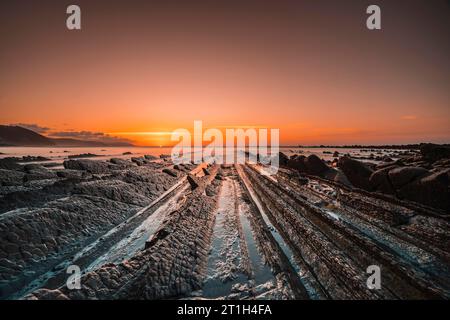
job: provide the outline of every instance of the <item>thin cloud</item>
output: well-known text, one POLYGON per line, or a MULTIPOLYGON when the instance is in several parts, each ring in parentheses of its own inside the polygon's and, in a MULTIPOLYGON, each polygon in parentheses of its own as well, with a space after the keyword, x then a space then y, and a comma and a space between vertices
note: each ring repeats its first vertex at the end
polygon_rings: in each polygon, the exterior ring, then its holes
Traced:
POLYGON ((170 135, 173 133, 170 131, 156 131, 152 132, 148 131, 150 132, 119 132, 109 133, 112 134, 119 135, 138 136, 157 136, 170 135))
POLYGON ((102 132, 84 131, 59 131, 55 132, 52 132, 48 134, 49 137, 58 138, 67 138, 80 140, 93 141, 103 142, 107 143, 116 142, 124 142, 128 143, 132 142, 131 140, 110 135, 102 132))
POLYGON ((18 123, 13 123, 15 124, 10 124, 10 126, 19 126, 33 131, 37 133, 43 134, 48 132, 50 129, 51 128, 41 126, 36 124, 18 123))

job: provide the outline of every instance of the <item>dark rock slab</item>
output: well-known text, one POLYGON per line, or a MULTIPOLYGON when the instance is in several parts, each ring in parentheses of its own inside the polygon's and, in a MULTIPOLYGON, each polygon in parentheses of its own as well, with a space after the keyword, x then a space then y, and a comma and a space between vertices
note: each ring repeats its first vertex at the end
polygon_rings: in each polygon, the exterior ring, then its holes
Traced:
POLYGON ((286 166, 288 165, 289 157, 283 153, 281 152, 279 152, 279 165, 282 166, 286 166))
POLYGON ((172 169, 166 168, 161 171, 171 176, 176 177, 178 176, 176 171, 172 169))
POLYGON ((370 176, 373 172, 367 165, 362 162, 352 159, 346 156, 343 156, 338 161, 338 166, 344 173, 350 182, 356 187, 361 188, 365 190, 371 191, 372 187, 369 181, 370 176))
POLYGON ((14 170, 0 169, 0 185, 5 186, 18 186, 23 184, 25 174, 22 172, 14 170))
POLYGON ((419 167, 411 167, 407 166, 409 167, 404 167, 394 168, 390 170, 388 174, 394 188, 398 189, 420 177, 427 175, 429 171, 423 168, 419 167))
POLYGON ((450 169, 445 169, 440 171, 416 180, 415 181, 404 186, 398 191, 400 197, 434 207, 442 209, 448 212, 450 211, 450 169))
POLYGON ((373 172, 369 178, 369 181, 371 185, 373 190, 376 190, 384 193, 391 194, 395 194, 395 189, 392 184, 389 178, 388 172, 392 169, 397 167, 393 167, 391 166, 389 167, 383 168, 373 172))
POLYGON ((98 157, 99 155, 94 154, 90 153, 82 153, 84 154, 73 155, 69 155, 68 157, 69 159, 86 158, 98 157))
POLYGON ((13 170, 22 170, 22 166, 21 165, 17 163, 17 161, 12 158, 3 158, 5 159, 0 159, 0 169, 13 170))
POLYGON ((56 171, 57 176, 61 178, 68 179, 82 179, 82 178, 90 175, 85 172, 86 171, 78 170, 66 169, 64 170, 60 170, 56 171))
POLYGON ((90 160, 85 159, 81 160, 66 160, 63 164, 66 169, 80 170, 84 170, 88 172, 96 174, 109 173, 111 172, 111 167, 106 162, 100 161, 90 160))
POLYGON ((311 174, 312 175, 319 175, 329 170, 329 168, 318 156, 314 155, 309 155, 304 161, 305 164, 307 169, 307 173, 311 174))
POLYGON ((420 147, 420 151, 424 159, 428 160, 433 162, 444 158, 450 158, 450 146, 439 145, 433 144, 421 144, 420 147))

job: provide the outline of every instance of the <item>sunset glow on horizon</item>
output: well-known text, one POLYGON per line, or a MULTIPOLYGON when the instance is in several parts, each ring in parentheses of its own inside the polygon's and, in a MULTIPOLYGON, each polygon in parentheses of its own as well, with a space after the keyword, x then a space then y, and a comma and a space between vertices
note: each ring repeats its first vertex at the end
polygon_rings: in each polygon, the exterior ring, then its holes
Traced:
POLYGON ((227 5, 195 0, 195 5, 153 3, 134 1, 102 5, 88 1, 78 1, 83 13, 83 29, 74 33, 64 28, 66 2, 58 5, 43 0, 38 6, 48 6, 47 10, 33 11, 34 1, 22 1, 18 3, 1 4, 0 19, 4 32, 1 36, 4 50, 0 51, 0 103, 1 113, 0 124, 26 124, 46 128, 41 134, 56 137, 96 137, 95 132, 126 140, 140 146, 174 145, 170 140, 170 133, 177 128, 192 129, 193 120, 202 120, 207 128, 279 128, 281 145, 399 144, 425 142, 450 143, 450 62, 448 3, 444 1, 431 9, 425 1, 408 1, 421 15, 404 13, 402 2, 378 1, 386 8, 381 32, 370 32, 365 27, 365 2, 349 1, 344 5, 333 1, 317 4, 312 1, 282 1, 264 5, 249 1, 247 5, 231 2, 227 5))

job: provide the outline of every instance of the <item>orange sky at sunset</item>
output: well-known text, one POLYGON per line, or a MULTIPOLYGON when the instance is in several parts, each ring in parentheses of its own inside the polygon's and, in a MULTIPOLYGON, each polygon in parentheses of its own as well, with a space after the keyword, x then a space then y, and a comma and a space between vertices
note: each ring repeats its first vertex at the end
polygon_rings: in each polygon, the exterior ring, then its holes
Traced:
POLYGON ((129 139, 139 145, 168 145, 171 131, 177 128, 192 129, 194 120, 202 120, 205 127, 255 126, 280 129, 280 137, 282 145, 353 144, 397 144, 429 141, 443 143, 450 143, 450 63, 448 1, 436 1, 431 7, 427 1, 378 1, 383 13, 383 30, 370 32, 365 26, 365 1, 349 1, 340 5, 335 1, 275 1, 270 5, 261 6, 256 2, 213 2, 195 1, 196 5, 150 3, 142 1, 112 2, 108 5, 78 0, 82 13, 82 31, 70 31, 65 28, 65 2, 47 1, 37 4, 29 0, 19 3, 0 5, 0 23, 2 47, 0 54, 0 124, 35 124, 46 128, 44 134, 51 135, 60 132, 92 131, 129 139), (402 10, 407 3, 412 10, 402 10))

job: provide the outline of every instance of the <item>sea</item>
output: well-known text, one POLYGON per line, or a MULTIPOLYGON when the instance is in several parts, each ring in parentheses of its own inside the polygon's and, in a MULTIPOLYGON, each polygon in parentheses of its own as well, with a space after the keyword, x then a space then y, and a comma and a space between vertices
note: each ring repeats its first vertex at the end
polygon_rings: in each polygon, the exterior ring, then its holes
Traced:
MULTIPOLYGON (((47 161, 41 161, 38 163, 54 163, 52 167, 57 168, 62 166, 63 161, 68 159, 68 157, 88 153, 96 155, 96 157, 90 158, 96 160, 105 160, 114 157, 126 159, 133 157, 140 157, 146 155, 151 155, 159 157, 161 154, 170 155, 172 151, 172 147, 133 147, 73 147, 69 148, 55 147, 0 147, 0 158, 30 156, 41 156, 47 158, 47 161)), ((389 150, 378 149, 344 148, 318 148, 280 147, 280 151, 289 156, 295 154, 301 154, 306 156, 313 154, 324 160, 333 160, 333 154, 336 150, 341 155, 347 154, 353 157, 360 158, 365 158, 371 155, 380 156, 388 156, 395 159, 400 150, 389 149, 389 150)))

